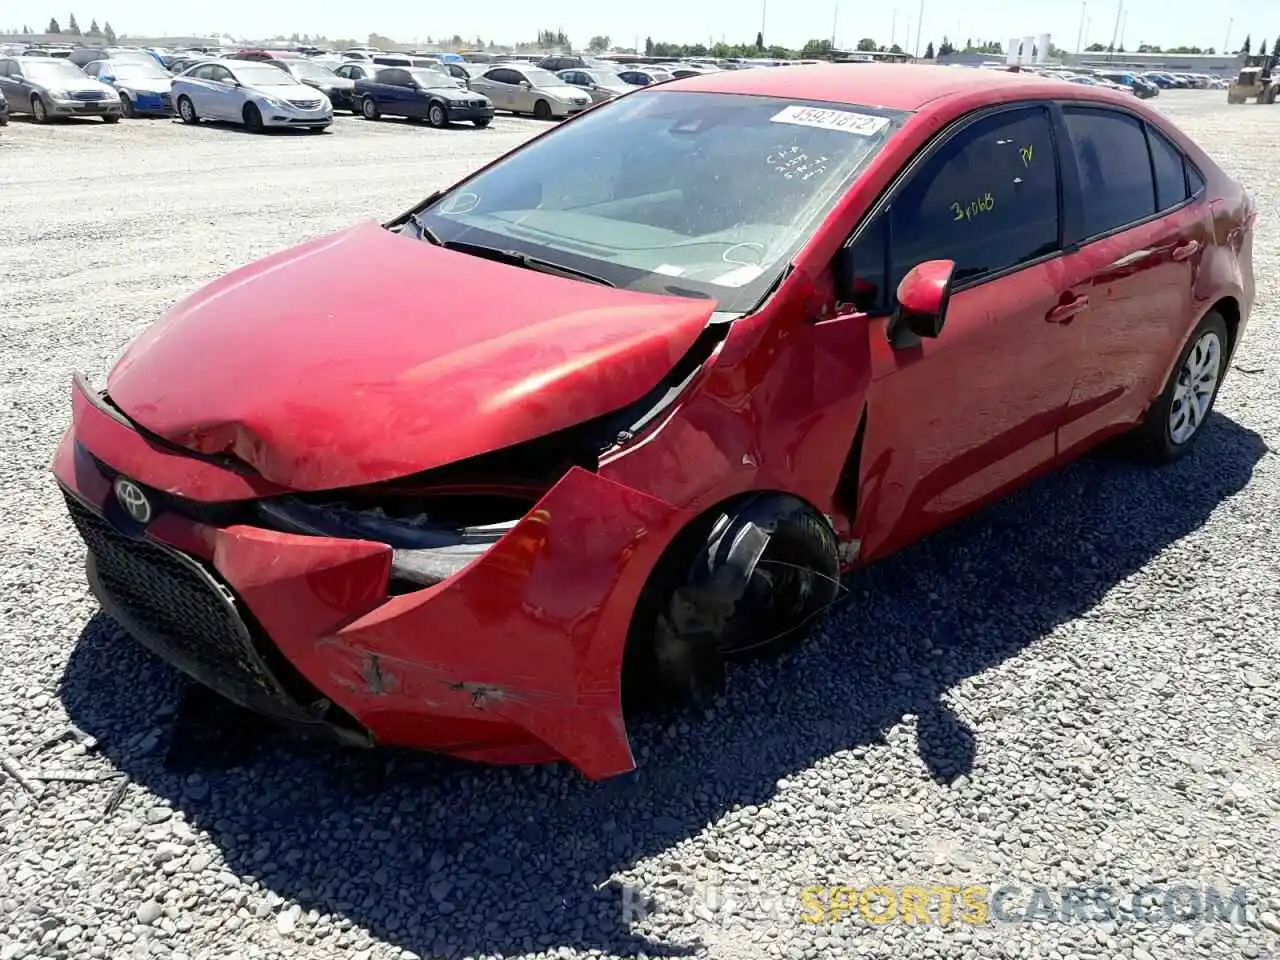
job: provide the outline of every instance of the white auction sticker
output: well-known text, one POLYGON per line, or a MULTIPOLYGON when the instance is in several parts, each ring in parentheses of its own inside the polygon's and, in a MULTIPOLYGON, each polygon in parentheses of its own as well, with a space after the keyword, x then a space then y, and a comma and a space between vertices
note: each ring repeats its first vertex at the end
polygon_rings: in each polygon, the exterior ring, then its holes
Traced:
POLYGON ((877 134, 889 125, 889 120, 884 117, 843 110, 817 108, 798 105, 789 105, 771 118, 771 122, 792 124, 840 131, 867 136, 877 134))

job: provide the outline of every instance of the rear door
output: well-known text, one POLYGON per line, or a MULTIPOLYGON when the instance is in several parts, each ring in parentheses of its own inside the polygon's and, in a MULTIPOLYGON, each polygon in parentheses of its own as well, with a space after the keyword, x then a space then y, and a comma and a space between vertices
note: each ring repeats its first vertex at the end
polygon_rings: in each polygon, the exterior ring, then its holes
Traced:
POLYGON ((1079 249, 1073 258, 1089 275, 1081 292, 1090 305, 1074 322, 1080 334, 1077 378, 1059 437, 1060 450, 1069 451, 1107 431, 1117 430, 1139 419, 1148 403, 1162 388, 1168 366, 1189 330, 1194 311, 1194 276, 1205 247, 1212 242, 1213 229, 1209 205, 1202 190, 1193 196, 1187 160, 1167 138, 1136 115, 1118 108, 1065 103, 1067 180, 1080 193, 1082 216, 1077 235, 1067 240, 1079 249))
POLYGON ((871 367, 864 448, 878 475, 864 490, 877 489, 875 516, 862 516, 863 550, 868 557, 886 552, 1004 492, 1054 460, 1056 432, 1075 381, 1076 332, 1061 320, 1061 306, 1075 279, 1070 257, 1062 255, 1059 166, 1049 105, 1018 105, 983 113, 940 137, 914 171, 857 235, 852 249, 861 301, 852 306, 864 316, 836 322, 864 322, 871 367), (940 337, 896 350, 886 340, 886 323, 894 308, 897 284, 915 265, 940 258, 956 262, 954 290, 940 337))

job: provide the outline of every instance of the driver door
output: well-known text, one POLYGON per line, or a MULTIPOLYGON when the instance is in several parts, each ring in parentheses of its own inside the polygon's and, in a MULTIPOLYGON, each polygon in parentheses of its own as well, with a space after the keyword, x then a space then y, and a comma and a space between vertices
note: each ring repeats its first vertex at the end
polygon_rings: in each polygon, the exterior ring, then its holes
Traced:
MULTIPOLYGON (((1060 252, 1059 179, 1050 109, 1038 105, 986 112, 933 144, 924 163, 865 224, 848 250, 853 270, 851 316, 817 328, 859 324, 868 343, 856 351, 870 360, 858 517, 864 559, 886 553, 998 497, 1056 459, 1056 431, 1069 401, 1075 378, 1078 336, 1070 312, 1058 309, 1073 287, 1086 282, 1082 268, 1060 252), (955 261, 953 292, 940 336, 896 348, 886 338, 898 283, 916 264, 940 258, 955 261)), ((851 330, 831 329, 833 341, 851 337, 851 330)))
POLYGON ((209 86, 210 110, 205 115, 212 118, 238 121, 242 120, 242 111, 245 100, 244 94, 230 70, 220 65, 211 65, 209 86))

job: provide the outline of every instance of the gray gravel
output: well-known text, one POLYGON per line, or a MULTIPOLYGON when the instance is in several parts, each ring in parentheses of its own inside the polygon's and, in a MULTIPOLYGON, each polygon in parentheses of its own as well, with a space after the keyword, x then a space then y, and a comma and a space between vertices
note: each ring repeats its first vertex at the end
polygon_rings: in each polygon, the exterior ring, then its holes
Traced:
POLYGON ((477 955, 795 957, 1273 957, 1280 941, 1280 674, 1274 658, 1280 607, 1280 464, 1280 366, 1274 353, 1280 245, 1280 109, 1229 107, 1221 91, 1164 94, 1159 104, 1248 183, 1262 206, 1256 256, 1261 305, 1197 453, 1159 473, 1095 455, 863 575, 819 637, 787 661, 738 671, 717 709, 641 731, 641 772, 593 786, 566 769, 496 770, 425 758, 394 759, 382 791, 357 790, 361 768, 331 752, 272 737, 238 767, 180 775, 162 764, 179 682, 102 618, 84 586, 81 550, 45 466, 68 415, 68 378, 77 368, 100 378, 121 348, 178 297, 234 266, 363 217, 385 217, 543 127, 503 118, 486 131, 429 129, 341 118, 330 135, 247 136, 232 130, 143 121, 38 128, 18 120, 0 134, 0 438, 0 690, 0 746, 29 771, 48 768, 120 779, 49 782, 40 801, 0 776, 0 960, 25 957, 376 958, 477 955), (800 924, 800 887, 825 883, 1139 887, 1146 883, 1249 888, 1248 923, 1138 922, 1130 912, 1107 924, 1020 923, 941 926, 800 924), (91 751, 71 739, 26 755, 72 722, 102 742, 91 751), (639 900, 654 909, 629 921, 621 906, 639 900))

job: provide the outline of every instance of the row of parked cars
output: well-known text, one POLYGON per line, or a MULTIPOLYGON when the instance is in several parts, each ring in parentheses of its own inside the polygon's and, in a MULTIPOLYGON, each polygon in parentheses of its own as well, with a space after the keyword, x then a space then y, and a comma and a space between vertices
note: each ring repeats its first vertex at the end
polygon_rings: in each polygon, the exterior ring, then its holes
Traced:
POLYGON ((176 115, 190 125, 206 120, 240 123, 253 130, 286 127, 323 131, 332 124, 334 110, 345 110, 375 121, 385 116, 422 120, 438 128, 460 121, 487 127, 497 110, 547 119, 567 117, 633 89, 714 68, 633 66, 576 58, 553 58, 545 65, 521 61, 481 64, 362 51, 335 58, 286 55, 264 50, 246 50, 215 58, 204 54, 176 54, 166 58, 145 50, 125 48, 83 49, 65 58, 35 55, 0 57, 0 91, 11 112, 29 114, 38 122, 73 116, 97 116, 109 124, 128 117, 176 115))

